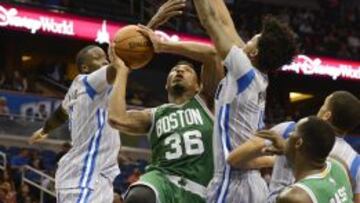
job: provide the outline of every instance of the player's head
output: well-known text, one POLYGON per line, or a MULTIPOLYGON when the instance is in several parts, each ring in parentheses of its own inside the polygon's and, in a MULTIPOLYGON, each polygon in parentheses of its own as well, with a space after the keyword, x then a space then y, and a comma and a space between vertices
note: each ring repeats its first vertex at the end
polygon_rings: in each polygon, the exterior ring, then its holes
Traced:
POLYGON ((320 165, 324 163, 329 154, 333 147, 335 140, 335 133, 331 125, 327 122, 315 116, 311 116, 300 120, 296 125, 295 131, 290 135, 286 143, 285 154, 287 158, 292 166, 296 166, 296 162, 300 160, 300 159, 304 160, 310 164, 320 165))
POLYGON ((89 45, 79 51, 76 57, 76 65, 80 73, 85 74, 90 73, 100 68, 105 65, 109 64, 106 54, 103 49, 97 46, 93 45, 89 45))
POLYGON ((360 124, 360 100, 355 96, 349 92, 345 91, 336 91, 327 97, 324 102, 317 115, 318 117, 322 119, 330 122, 336 130, 344 134, 350 132, 360 124))
POLYGON ((261 33, 256 35, 250 40, 247 43, 244 48, 244 50, 250 58, 253 63, 260 71, 264 72, 268 72, 282 67, 282 66, 290 63, 297 52, 297 48, 296 37, 294 33, 290 28, 290 27, 280 22, 273 17, 267 16, 263 21, 263 27, 261 33))
POLYGON ((196 72, 195 72, 193 64, 190 63, 186 61, 180 61, 173 67, 168 75, 167 79, 166 88, 170 94, 180 95, 186 92, 192 92, 195 94, 200 91, 201 83, 199 78, 196 72))

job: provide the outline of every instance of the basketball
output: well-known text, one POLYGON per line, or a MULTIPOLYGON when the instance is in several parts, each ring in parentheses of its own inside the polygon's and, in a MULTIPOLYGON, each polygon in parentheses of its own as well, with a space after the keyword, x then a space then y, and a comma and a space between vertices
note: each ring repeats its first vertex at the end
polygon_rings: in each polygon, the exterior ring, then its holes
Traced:
POLYGON ((138 69, 143 67, 150 62, 154 54, 154 50, 151 42, 148 38, 138 31, 138 27, 134 25, 129 25, 119 30, 116 34, 114 39, 115 47, 115 53, 124 61, 126 65, 133 69, 138 69))

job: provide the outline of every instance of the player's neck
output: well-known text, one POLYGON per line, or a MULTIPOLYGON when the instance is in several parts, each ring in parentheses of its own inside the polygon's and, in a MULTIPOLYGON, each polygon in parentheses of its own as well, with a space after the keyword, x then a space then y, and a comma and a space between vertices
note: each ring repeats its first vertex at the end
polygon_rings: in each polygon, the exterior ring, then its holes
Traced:
POLYGON ((320 173, 326 168, 326 162, 324 163, 319 163, 311 161, 305 160, 303 161, 299 161, 295 168, 294 169, 294 176, 296 180, 297 181, 301 180, 307 177, 308 176, 320 173))
POLYGON ((174 104, 179 105, 183 104, 189 100, 194 97, 194 94, 189 92, 184 92, 184 93, 177 95, 179 94, 168 94, 168 98, 169 102, 174 104))
POLYGON ((346 132, 335 127, 333 127, 334 130, 336 134, 336 137, 343 138, 345 137, 347 133, 346 132))

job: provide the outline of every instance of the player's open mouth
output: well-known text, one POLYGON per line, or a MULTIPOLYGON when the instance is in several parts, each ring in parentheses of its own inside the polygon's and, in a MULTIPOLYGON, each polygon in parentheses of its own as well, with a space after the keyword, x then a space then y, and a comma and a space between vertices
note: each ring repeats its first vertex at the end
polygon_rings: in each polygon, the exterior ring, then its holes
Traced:
POLYGON ((183 75, 178 74, 178 75, 175 76, 175 79, 183 79, 184 78, 183 75))

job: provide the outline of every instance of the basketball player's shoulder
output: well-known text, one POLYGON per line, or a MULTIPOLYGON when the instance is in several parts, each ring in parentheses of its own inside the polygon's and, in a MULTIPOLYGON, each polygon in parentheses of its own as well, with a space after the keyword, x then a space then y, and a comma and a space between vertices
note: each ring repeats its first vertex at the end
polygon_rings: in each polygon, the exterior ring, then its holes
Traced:
POLYGON ((282 191, 278 197, 277 199, 277 203, 313 203, 311 199, 307 193, 302 189, 298 187, 294 186, 290 186, 282 191))
POLYGON ((285 140, 286 139, 289 137, 290 133, 294 131, 295 130, 296 124, 294 121, 286 121, 281 123, 280 123, 272 127, 271 130, 282 136, 285 140))

